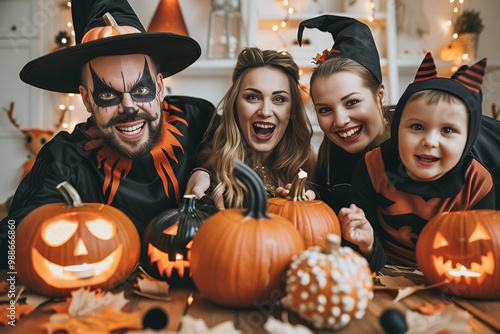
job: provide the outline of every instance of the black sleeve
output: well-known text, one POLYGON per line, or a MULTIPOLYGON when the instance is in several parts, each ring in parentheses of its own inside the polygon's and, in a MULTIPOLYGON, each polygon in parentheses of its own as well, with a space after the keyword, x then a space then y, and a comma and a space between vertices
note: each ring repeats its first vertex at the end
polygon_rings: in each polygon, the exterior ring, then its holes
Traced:
POLYGON ((374 239, 373 252, 371 258, 367 259, 370 265, 372 271, 376 272, 382 269, 386 263, 386 255, 383 248, 381 235, 380 226, 376 217, 376 199, 377 195, 375 189, 374 189, 366 166, 365 159, 361 159, 357 165, 353 177, 350 197, 352 203, 353 203, 364 211, 366 217, 373 227, 374 233, 374 239))

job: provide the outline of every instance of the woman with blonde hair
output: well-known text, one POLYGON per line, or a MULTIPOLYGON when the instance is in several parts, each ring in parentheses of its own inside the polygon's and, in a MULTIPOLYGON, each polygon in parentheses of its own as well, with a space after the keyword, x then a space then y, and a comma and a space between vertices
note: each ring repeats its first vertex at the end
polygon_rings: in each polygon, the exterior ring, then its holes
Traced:
MULTIPOLYGON (((310 181, 315 171, 316 156, 311 147, 312 128, 304 108, 299 89, 299 68, 289 53, 253 48, 246 48, 239 54, 237 63, 232 75, 232 84, 218 106, 223 110, 219 123, 212 119, 212 128, 216 127, 211 147, 205 151, 206 163, 204 164, 213 174, 211 196, 219 208, 244 207, 248 198, 246 188, 233 173, 234 159, 237 158, 255 170, 261 177, 269 195, 274 197, 277 193, 283 193, 283 187, 290 183, 301 167, 308 172, 310 181)), ((307 195, 310 197, 314 196, 314 192, 308 190, 307 195)))

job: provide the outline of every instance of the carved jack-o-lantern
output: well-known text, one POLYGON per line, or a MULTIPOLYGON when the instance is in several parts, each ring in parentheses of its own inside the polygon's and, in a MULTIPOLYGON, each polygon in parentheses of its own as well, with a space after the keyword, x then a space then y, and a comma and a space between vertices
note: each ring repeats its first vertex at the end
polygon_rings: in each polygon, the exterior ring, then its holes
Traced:
POLYGON ((500 298, 500 215, 500 211, 490 210, 477 210, 475 211, 459 211, 440 214, 428 222, 420 234, 416 247, 416 254, 418 265, 427 279, 432 283, 437 283, 447 279, 449 283, 439 288, 458 296, 476 298, 500 298))
POLYGON ((138 262, 140 251, 140 239, 134 224, 123 212, 111 206, 99 203, 82 203, 79 195, 69 183, 64 182, 57 186, 67 201, 67 206, 60 203, 47 204, 36 209, 24 218, 15 231, 19 241, 16 245, 16 268, 20 282, 32 289, 47 296, 69 296, 71 291, 83 287, 110 289, 120 284, 131 274, 138 262))
POLYGON ((142 239, 142 250, 141 261, 144 268, 150 275, 160 280, 166 281, 172 285, 192 285, 189 260, 191 251, 192 240, 198 229, 210 215, 210 214, 195 208, 195 195, 185 195, 180 209, 167 210, 162 213, 153 219, 147 226, 142 239))

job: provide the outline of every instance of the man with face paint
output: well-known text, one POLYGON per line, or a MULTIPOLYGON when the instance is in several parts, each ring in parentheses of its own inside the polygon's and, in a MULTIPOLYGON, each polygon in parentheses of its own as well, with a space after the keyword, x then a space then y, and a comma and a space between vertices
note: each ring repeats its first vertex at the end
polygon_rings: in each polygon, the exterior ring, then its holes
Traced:
MULTIPOLYGON (((185 69, 198 59, 201 53, 198 43, 189 37, 168 33, 147 33, 126 0, 72 0, 72 11, 76 45, 32 60, 22 70, 20 76, 23 81, 36 87, 62 93, 79 93, 90 116, 86 122, 77 125, 72 133, 61 132, 45 145, 30 173, 23 179, 16 192, 9 214, 0 224, 0 267, 6 267, 8 222, 13 220, 17 225, 28 213, 45 204, 65 201, 55 187, 65 180, 74 186, 85 203, 104 203, 120 209, 133 221, 141 235, 146 225, 157 215, 167 209, 178 208, 191 171, 203 162, 197 161, 197 154, 215 109, 208 101, 188 96, 164 96, 163 79, 185 69), (95 38, 95 29, 106 29, 105 14, 111 14, 117 25, 110 36, 95 38)), ((22 243, 22 235, 15 240, 22 243)))

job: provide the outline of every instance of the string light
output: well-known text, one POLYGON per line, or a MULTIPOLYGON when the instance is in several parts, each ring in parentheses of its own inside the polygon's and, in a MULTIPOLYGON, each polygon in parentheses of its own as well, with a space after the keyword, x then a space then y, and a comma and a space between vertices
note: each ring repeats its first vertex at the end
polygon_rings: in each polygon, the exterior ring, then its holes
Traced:
POLYGON ((375 14, 375 5, 373 1, 370 1, 369 7, 371 12, 370 16, 368 17, 368 21, 371 22, 375 21, 374 20, 375 14))
MULTIPOLYGON (((282 6, 286 9, 286 13, 287 13, 284 19, 280 22, 280 26, 284 29, 287 25, 288 19, 289 19, 289 15, 294 13, 295 12, 294 8, 288 6, 290 5, 290 4, 288 0, 284 0, 280 3, 282 3, 282 6)), ((277 31, 279 30, 279 26, 277 25, 273 25, 272 29, 273 31, 277 31)))

